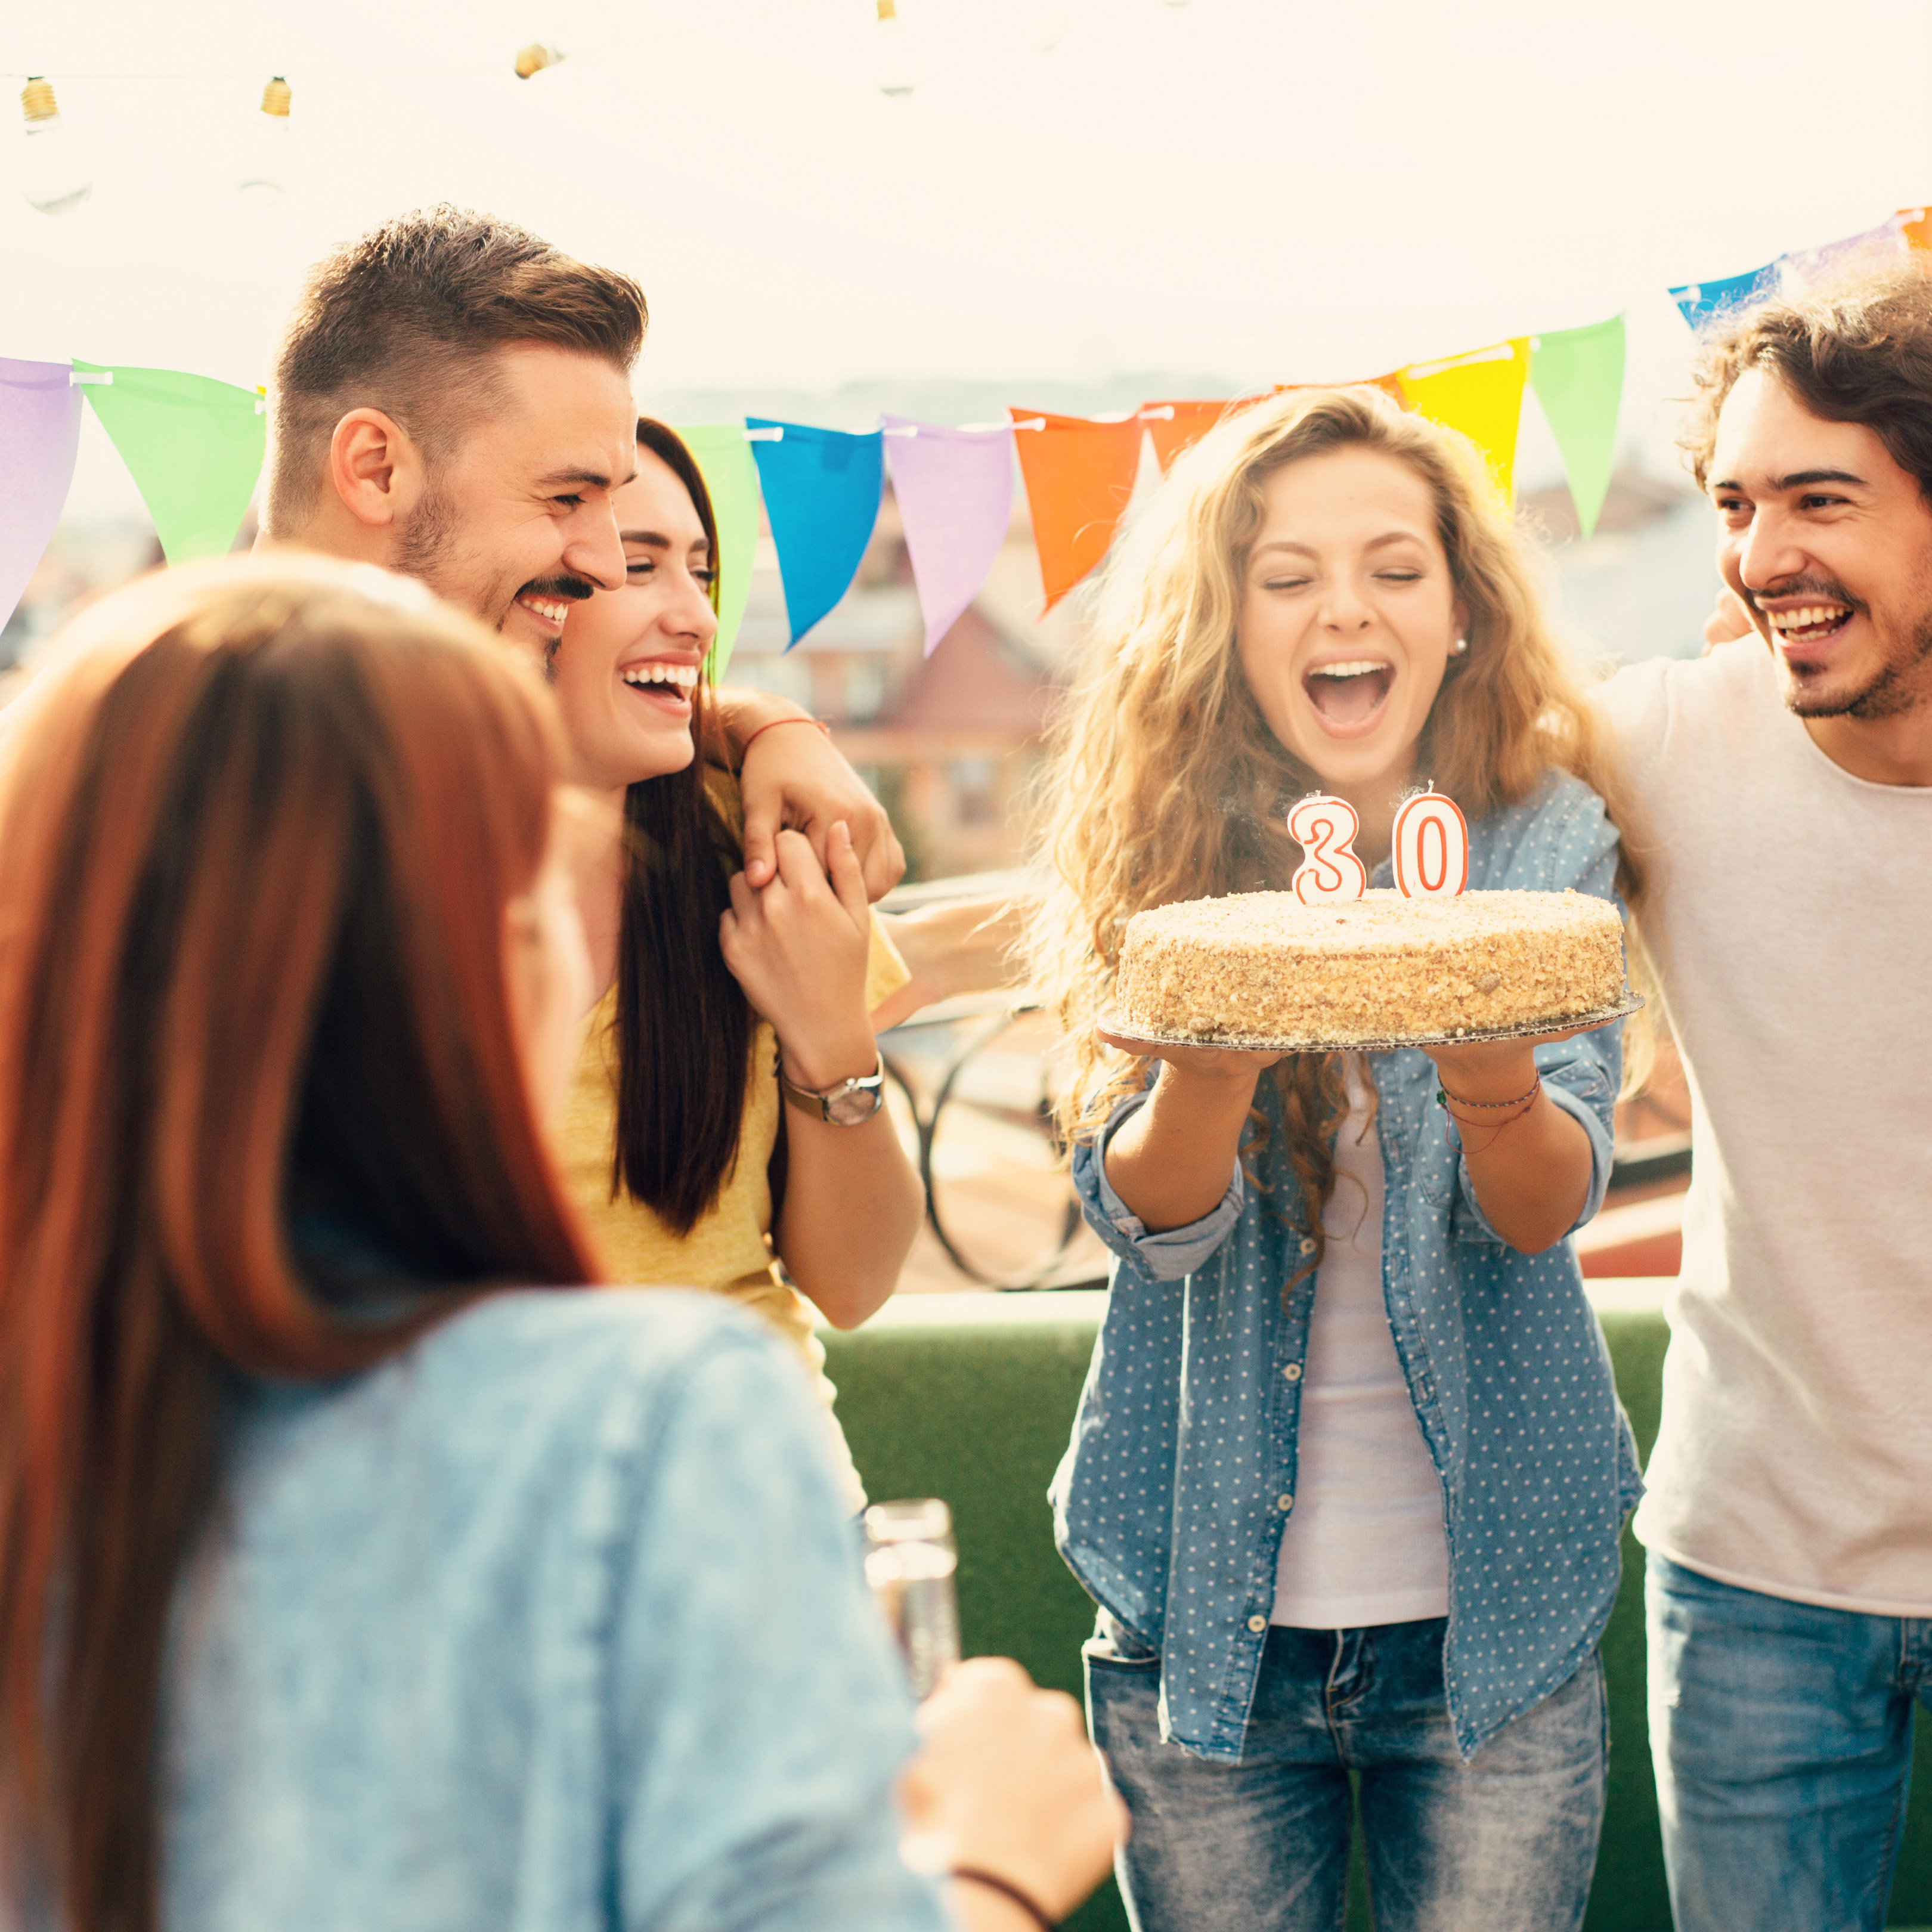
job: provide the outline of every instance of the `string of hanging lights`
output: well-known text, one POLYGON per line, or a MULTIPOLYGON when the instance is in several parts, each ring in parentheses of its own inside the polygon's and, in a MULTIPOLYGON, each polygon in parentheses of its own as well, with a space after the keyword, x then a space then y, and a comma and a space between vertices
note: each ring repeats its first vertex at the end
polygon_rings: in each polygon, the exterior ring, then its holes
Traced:
MULTIPOLYGON (((28 75, 21 93, 24 148, 19 178, 23 197, 38 212, 52 216, 72 213, 88 201, 94 184, 94 166, 84 142, 61 112, 52 79, 44 75, 28 75)), ((244 136, 235 184, 243 200, 257 206, 272 205, 286 193, 292 178, 290 127, 294 92, 286 76, 270 76, 244 136)), ((526 80, 562 62, 566 55, 556 46, 534 42, 518 50, 512 65, 516 76, 526 80)), ((115 80, 178 78, 142 74, 103 73, 65 75, 63 79, 115 80)), ((494 73, 500 68, 434 69, 436 74, 494 73)), ((365 70, 320 70, 316 77, 340 77, 365 70)), ((196 76, 200 79, 229 80, 254 76, 227 74, 196 76)))
MULTIPOLYGON (((84 142, 60 112, 52 80, 45 75, 27 75, 22 93, 25 151, 19 175, 22 193, 32 206, 48 216, 70 214, 88 202, 94 184, 93 166, 84 142)), ((244 135, 236 188, 244 201, 257 205, 272 205, 286 193, 291 181, 292 89, 285 76, 270 76, 244 135)), ((920 65, 917 37, 900 14, 899 0, 875 0, 872 66, 878 91, 889 98, 905 98, 915 92, 920 65)), ((517 50, 511 65, 518 78, 527 81, 564 61, 566 52, 554 44, 533 41, 517 50)), ((64 74, 62 79, 117 80, 176 79, 180 76, 106 72, 64 74)), ((466 67, 406 70, 441 75, 499 73, 498 68, 466 67)), ((314 70, 316 79, 360 75, 364 69, 314 70)), ((202 80, 253 79, 246 74, 201 74, 202 80)), ((1191 0, 1163 0, 1168 8, 1185 8, 1191 0)), ((1040 43, 1043 51, 1052 49, 1057 35, 1040 43)))

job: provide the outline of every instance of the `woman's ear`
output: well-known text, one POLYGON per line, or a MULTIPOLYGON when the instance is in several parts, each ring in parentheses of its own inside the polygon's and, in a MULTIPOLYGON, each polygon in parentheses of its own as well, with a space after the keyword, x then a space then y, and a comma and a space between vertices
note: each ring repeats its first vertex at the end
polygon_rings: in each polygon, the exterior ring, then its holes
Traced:
POLYGON ((1453 602, 1451 614, 1452 628, 1451 658, 1466 656, 1472 622, 1472 614, 1467 601, 1460 596, 1453 602))

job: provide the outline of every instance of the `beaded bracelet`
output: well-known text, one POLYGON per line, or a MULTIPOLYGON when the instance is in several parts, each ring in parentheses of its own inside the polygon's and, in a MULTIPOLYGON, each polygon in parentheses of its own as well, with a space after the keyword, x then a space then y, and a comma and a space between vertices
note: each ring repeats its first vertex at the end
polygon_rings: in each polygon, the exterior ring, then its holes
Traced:
POLYGON ((1490 1111, 1502 1111, 1520 1106, 1532 1099, 1541 1086, 1540 1072, 1528 1090, 1513 1100, 1493 1102, 1484 1102, 1464 1100, 1461 1096, 1449 1096, 1439 1084, 1435 1096, 1437 1105, 1447 1111, 1452 1100, 1456 1106, 1490 1111))
POLYGON ((994 1874, 976 1868, 954 1868, 949 1874, 953 1880, 973 1882, 1004 1896, 1032 1918, 1043 1932, 1054 1932, 1055 1923, 1031 1897, 1011 1882, 994 1874))
MULTIPOLYGON (((1454 1106, 1440 1088, 1438 1091, 1438 1102, 1460 1129, 1484 1127, 1492 1130, 1490 1139, 1478 1147, 1471 1147, 1466 1140, 1463 1144, 1465 1153, 1482 1154, 1494 1145, 1507 1128, 1532 1113, 1543 1091, 1540 1078, 1526 1094, 1512 1101, 1490 1103, 1456 1101, 1454 1106), (1469 1118, 1456 1112, 1456 1105, 1481 1108, 1496 1118, 1469 1118), (1514 1112, 1502 1112, 1504 1108, 1514 1108, 1514 1112)), ((1449 1130, 1444 1126, 1444 1140, 1449 1138, 1449 1130)))

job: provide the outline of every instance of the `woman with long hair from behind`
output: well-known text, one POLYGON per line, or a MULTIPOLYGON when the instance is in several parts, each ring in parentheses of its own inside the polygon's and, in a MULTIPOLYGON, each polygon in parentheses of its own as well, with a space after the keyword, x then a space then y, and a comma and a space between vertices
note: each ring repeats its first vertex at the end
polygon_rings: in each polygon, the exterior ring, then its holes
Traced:
MULTIPOLYGON (((566 1292, 595 1274, 543 1148, 540 1122, 568 1081, 588 974, 553 800, 563 748, 548 698, 495 639, 397 579, 281 559, 176 573, 106 599, 6 718, 0 773, 0 1922, 96 1932, 178 1928, 941 1925, 940 1894, 900 1862, 890 1791, 911 1737, 894 1660, 860 1583, 811 1402, 762 1333, 708 1297, 566 1292)), ((1068 1872, 1021 1853, 1004 1875, 1064 1904, 1068 1872)))

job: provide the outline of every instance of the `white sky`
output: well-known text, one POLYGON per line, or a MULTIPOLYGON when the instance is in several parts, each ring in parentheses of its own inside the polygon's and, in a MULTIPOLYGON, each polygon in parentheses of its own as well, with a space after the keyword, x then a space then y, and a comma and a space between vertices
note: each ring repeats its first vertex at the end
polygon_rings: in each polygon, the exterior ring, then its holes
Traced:
MULTIPOLYGON (((1627 310, 1633 350, 1624 435, 1658 464, 1689 341, 1663 290, 1859 230, 1932 191, 1932 4, 1634 0, 1593 5, 1399 0, 898 0, 922 46, 920 85, 903 100, 877 91, 873 0, 192 0, 14 8, 0 48, 8 70, 47 72, 96 163, 94 199, 74 216, 43 218, 0 181, 0 353, 172 365, 255 383, 301 268, 329 244, 403 208, 445 197, 492 209, 640 277, 654 313, 640 392, 818 390, 866 378, 1011 382, 1094 381, 1132 370, 1217 372, 1232 386, 1352 375, 1627 310), (274 70, 293 83, 296 188, 270 211, 246 208, 232 184, 263 77, 274 70), (526 84, 509 71, 514 49, 538 38, 560 40, 574 57, 526 84)), ((132 494, 91 419, 74 510, 118 508, 132 494)), ((1526 481, 1550 471, 1546 434, 1526 422, 1526 481)), ((0 140, 0 176, 17 165, 11 129, 0 140)))

